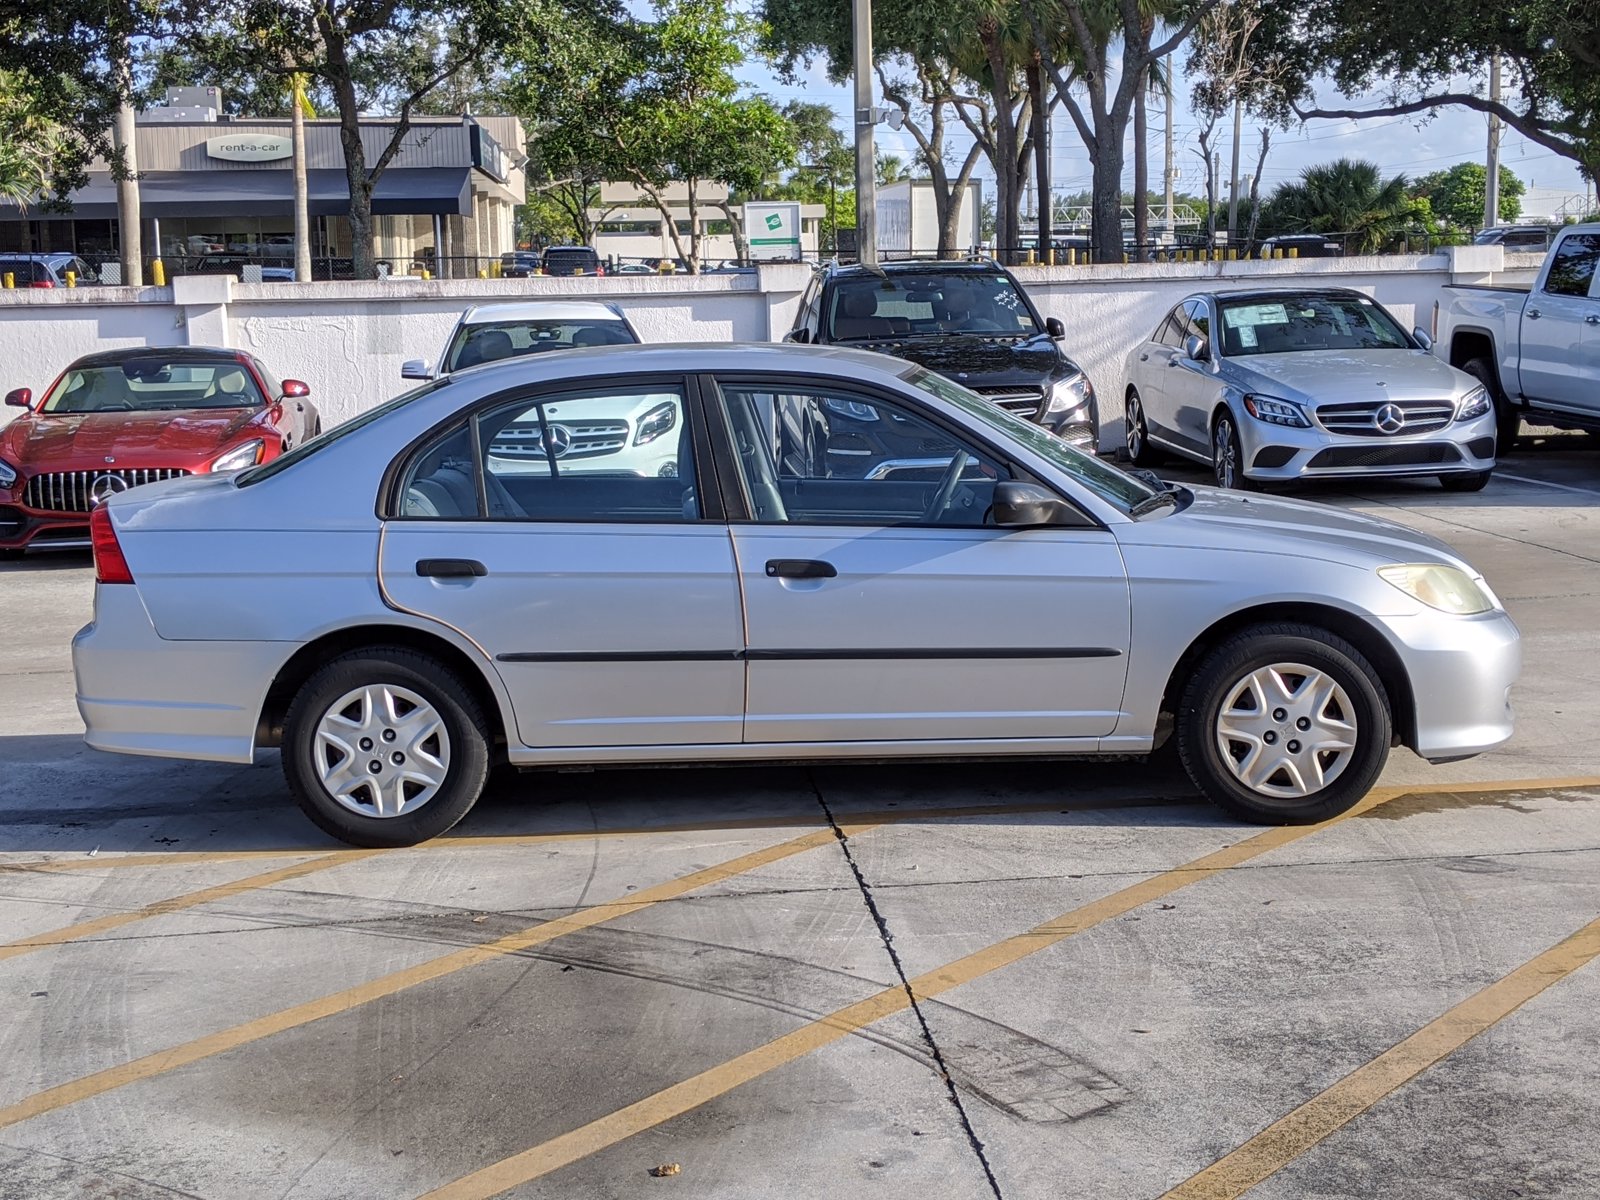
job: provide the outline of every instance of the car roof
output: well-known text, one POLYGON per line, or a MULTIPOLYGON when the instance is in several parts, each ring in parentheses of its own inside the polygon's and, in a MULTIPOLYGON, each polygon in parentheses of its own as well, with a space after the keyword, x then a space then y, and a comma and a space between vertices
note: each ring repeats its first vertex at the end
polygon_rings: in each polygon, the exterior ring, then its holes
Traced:
POLYGON ((153 346, 132 346, 96 352, 80 357, 71 364, 68 369, 77 369, 119 365, 134 359, 159 357, 171 362, 226 362, 237 363, 248 357, 241 351, 218 347, 192 346, 167 347, 153 346))
POLYGON ((953 260, 910 260, 880 263, 877 270, 856 264, 838 264, 829 268, 829 273, 835 278, 849 278, 878 275, 880 271, 885 275, 914 274, 1003 274, 1003 269, 997 264, 988 260, 957 259, 953 260))
POLYGON ((76 256, 70 252, 25 253, 21 252, 0 252, 0 259, 8 261, 27 261, 49 263, 73 260, 76 256))
POLYGON ((581 252, 599 255, 593 247, 584 245, 558 245, 545 248, 545 253, 556 252, 581 252))
POLYGON ((557 321, 624 321, 622 313, 612 305, 600 302, 580 301, 527 301, 476 306, 468 310, 462 318, 462 323, 468 325, 502 321, 536 320, 557 321))
POLYGON ((1373 299, 1364 293, 1348 288, 1317 286, 1298 287, 1282 286, 1274 288, 1242 289, 1193 294, 1187 299, 1194 299, 1208 294, 1217 299, 1232 301, 1270 300, 1288 297, 1327 297, 1373 299))
MULTIPOLYGON (((801 371, 847 380, 867 381, 900 379, 919 369, 915 363, 874 352, 833 346, 801 346, 773 343, 717 343, 633 344, 548 351, 537 356, 537 367, 546 378, 570 377, 589 378, 604 375, 643 373, 696 374, 708 371, 768 371, 776 373, 801 371)), ((525 380, 531 359, 521 356, 479 365, 452 374, 450 378, 487 380, 499 372, 508 375, 508 382, 525 380)))

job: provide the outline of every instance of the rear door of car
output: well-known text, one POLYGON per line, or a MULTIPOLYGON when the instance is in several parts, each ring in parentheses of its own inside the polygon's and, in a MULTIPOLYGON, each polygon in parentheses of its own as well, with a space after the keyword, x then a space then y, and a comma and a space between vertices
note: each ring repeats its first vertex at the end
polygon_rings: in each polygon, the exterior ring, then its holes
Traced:
POLYGON ((1160 441, 1172 441, 1172 417, 1166 399, 1167 374, 1181 352, 1183 323, 1183 304, 1170 311, 1138 351, 1135 383, 1144 411, 1148 433, 1160 441))
POLYGON ((505 394, 480 406, 464 423, 441 429, 420 444, 394 469, 381 552, 381 584, 390 605, 437 620, 471 638, 496 665, 516 710, 516 735, 527 748, 736 744, 741 738, 744 701, 743 629, 738 577, 703 435, 694 380, 677 377, 623 377, 505 394), (673 406, 675 421, 648 436, 674 439, 678 455, 650 476, 612 468, 606 461, 650 431, 634 428, 625 414, 673 406), (505 457, 489 452, 499 432, 511 425, 539 428, 544 457, 505 457))

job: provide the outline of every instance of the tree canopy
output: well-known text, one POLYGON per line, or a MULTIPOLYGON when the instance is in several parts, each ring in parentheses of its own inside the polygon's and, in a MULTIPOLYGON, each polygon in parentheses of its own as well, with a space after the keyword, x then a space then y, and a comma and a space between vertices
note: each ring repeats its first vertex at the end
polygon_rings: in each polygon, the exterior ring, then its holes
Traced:
MULTIPOLYGON (((1483 163, 1463 162, 1445 170, 1433 172, 1417 179, 1412 186, 1412 195, 1427 200, 1434 215, 1455 228, 1474 229, 1483 224, 1487 189, 1487 169, 1483 163)), ((1525 185, 1510 168, 1503 165, 1499 169, 1498 217, 1500 222, 1515 222, 1521 213, 1521 199, 1525 192, 1525 185)))

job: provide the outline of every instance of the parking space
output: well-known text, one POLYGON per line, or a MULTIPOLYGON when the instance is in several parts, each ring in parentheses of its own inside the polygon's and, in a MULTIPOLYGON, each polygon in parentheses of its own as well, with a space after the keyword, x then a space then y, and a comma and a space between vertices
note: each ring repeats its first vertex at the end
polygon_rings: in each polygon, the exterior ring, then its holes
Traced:
POLYGON ((1600 743, 1592 734, 1600 714, 1600 454, 1583 435, 1532 437, 1481 494, 1446 494, 1430 481, 1309 488, 1304 495, 1435 533, 1482 569, 1523 630, 1516 738, 1495 755, 1434 767, 1398 750, 1374 793, 1350 814, 1320 826, 1266 829, 1234 823, 1199 801, 1174 763, 968 763, 533 773, 502 782, 452 835, 410 850, 354 851, 323 838, 287 801, 274 755, 248 768, 116 758, 82 748, 66 646, 89 610, 92 573, 85 557, 36 557, 0 568, 0 583, 21 632, 0 648, 0 1003, 0 1200, 87 1196, 247 1198, 484 1197, 1043 1197, 1572 1196, 1600 1195, 1591 1100, 1600 1083, 1600 743))

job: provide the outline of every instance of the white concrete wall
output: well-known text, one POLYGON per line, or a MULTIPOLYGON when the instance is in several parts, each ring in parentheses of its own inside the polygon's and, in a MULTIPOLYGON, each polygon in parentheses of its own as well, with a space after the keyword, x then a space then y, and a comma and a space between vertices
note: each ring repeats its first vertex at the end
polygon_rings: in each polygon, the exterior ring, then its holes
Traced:
MULTIPOLYGON (((252 351, 283 376, 305 380, 329 425, 373 406, 405 389, 399 367, 408 358, 436 359, 452 325, 468 305, 540 297, 601 299, 619 304, 647 342, 776 340, 791 328, 810 269, 797 264, 774 264, 752 275, 428 281, 417 279, 311 285, 241 284, 225 276, 179 278, 169 287, 0 292, 0 392, 24 385, 41 391, 75 358, 95 350, 130 345, 222 344, 252 351)), ((1531 283, 1538 256, 1506 256, 1496 247, 1468 247, 1429 257, 1015 269, 1046 315, 1059 316, 1068 327, 1067 348, 1088 372, 1101 395, 1105 445, 1119 444, 1125 358, 1174 304, 1192 292, 1211 289, 1312 283, 1354 287, 1372 295, 1408 324, 1428 327, 1443 286, 1451 282, 1531 283)), ((0 409, 0 424, 18 411, 0 409)))

